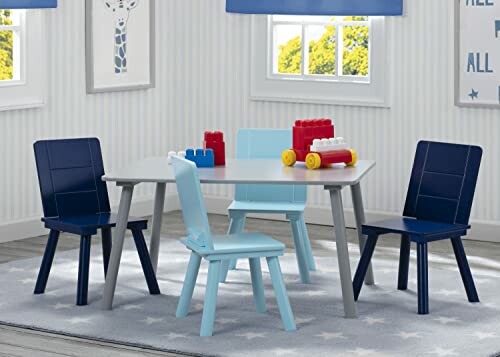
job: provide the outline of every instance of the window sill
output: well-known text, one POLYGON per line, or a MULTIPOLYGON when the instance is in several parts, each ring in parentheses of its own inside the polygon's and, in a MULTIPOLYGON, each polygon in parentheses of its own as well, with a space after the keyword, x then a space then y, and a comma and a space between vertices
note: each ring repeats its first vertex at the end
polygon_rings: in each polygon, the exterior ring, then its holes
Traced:
POLYGON ((0 112, 7 111, 15 110, 30 109, 34 109, 43 107, 45 104, 44 100, 40 99, 41 98, 37 99, 34 98, 30 100, 20 100, 20 101, 16 103, 2 104, 0 102, 0 112))
POLYGON ((3 80, 5 81, 0 81, 0 89, 5 88, 16 87, 26 85, 26 82, 22 80, 3 80))
POLYGON ((371 100, 360 100, 346 99, 344 100, 338 97, 334 99, 322 98, 316 98, 294 97, 290 96, 270 95, 251 95, 250 98, 253 101, 276 102, 282 102, 302 104, 312 104, 350 106, 365 107, 388 108, 392 107, 390 104, 384 101, 371 100))

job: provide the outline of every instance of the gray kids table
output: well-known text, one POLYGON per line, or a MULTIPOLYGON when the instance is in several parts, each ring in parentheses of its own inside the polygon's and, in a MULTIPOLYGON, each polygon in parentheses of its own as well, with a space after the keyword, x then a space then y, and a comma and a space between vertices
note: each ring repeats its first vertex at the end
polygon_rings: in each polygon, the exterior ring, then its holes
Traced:
MULTIPOLYGON (((361 160, 353 167, 336 166, 327 169, 309 170, 302 164, 297 163, 295 167, 284 167, 280 160, 242 159, 238 160, 228 160, 225 167, 205 168, 199 169, 200 183, 213 184, 271 184, 314 185, 324 186, 330 195, 335 234, 339 268, 345 315, 346 317, 353 318, 357 316, 354 298, 344 215, 341 191, 344 187, 350 186, 360 247, 364 247, 365 239, 361 232, 361 225, 365 222, 365 218, 360 183, 363 177, 375 166, 375 162, 361 160)), ((114 182, 122 189, 110 260, 108 268, 103 297, 103 309, 111 310, 112 306, 128 218, 135 184, 143 183, 155 183, 156 187, 150 248, 151 261, 156 272, 158 260, 161 224, 167 183, 176 183, 172 167, 164 156, 140 160, 102 177, 104 181, 114 182)), ((373 273, 370 266, 365 283, 374 284, 373 273)))

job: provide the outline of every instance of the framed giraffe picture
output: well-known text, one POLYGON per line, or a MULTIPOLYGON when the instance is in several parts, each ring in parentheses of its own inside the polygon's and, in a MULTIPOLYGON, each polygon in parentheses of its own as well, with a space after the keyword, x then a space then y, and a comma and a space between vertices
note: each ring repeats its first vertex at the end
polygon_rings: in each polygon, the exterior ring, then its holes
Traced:
POLYGON ((456 69, 455 90, 455 101, 457 106, 500 108, 500 0, 456 0, 456 15, 455 19, 456 29, 455 47, 456 53, 455 65, 456 69))
POLYGON ((155 86, 155 0, 86 0, 86 65, 87 93, 94 93, 135 90, 151 88, 155 86))

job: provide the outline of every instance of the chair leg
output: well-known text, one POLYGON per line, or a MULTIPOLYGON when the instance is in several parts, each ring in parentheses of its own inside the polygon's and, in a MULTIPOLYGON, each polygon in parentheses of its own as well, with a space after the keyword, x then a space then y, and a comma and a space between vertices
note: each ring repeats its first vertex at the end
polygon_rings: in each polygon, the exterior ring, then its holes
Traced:
POLYGON ((221 263, 220 273, 219 282, 224 283, 226 282, 229 269, 230 265, 232 264, 232 260, 222 260, 221 263))
POLYGON ((109 262, 112 246, 112 235, 111 228, 103 228, 101 229, 102 239, 102 247, 103 257, 104 275, 106 278, 109 262))
POLYGON ((50 272, 58 241, 60 233, 59 231, 51 230, 48 239, 44 254, 35 287, 34 294, 44 294, 46 286, 50 272))
POLYGON ((196 253, 192 252, 190 258, 181 294, 178 304, 176 314, 178 318, 187 316, 189 311, 189 307, 191 302, 193 293, 197 278, 201 261, 201 256, 197 255, 196 253))
POLYGON ((407 290, 408 282, 409 263, 410 257, 411 241, 408 235, 401 235, 400 254, 399 262, 398 283, 398 290, 407 290))
MULTIPOLYGON (((230 223, 228 231, 228 234, 235 234, 243 232, 245 224, 246 218, 246 214, 242 212, 230 212, 230 223)), ((226 261, 222 261, 220 271, 220 277, 219 282, 226 282, 228 270, 232 270, 236 269, 237 261, 236 259, 231 259, 226 261)))
POLYGON ((428 252, 427 243, 417 243, 417 264, 418 276, 417 278, 418 282, 418 314, 428 314, 429 312, 428 280, 428 252))
POLYGON ((251 275, 253 294, 257 312, 263 313, 266 312, 266 305, 265 301, 264 288, 262 279, 262 275, 260 262, 260 258, 250 258, 249 260, 251 275))
POLYGON ((147 246, 142 232, 140 229, 133 229, 132 232, 134 240, 140 260, 150 294, 152 295, 156 295, 160 294, 160 291, 154 270, 151 261, 147 246))
POLYGON ((88 288, 89 274, 90 254, 91 242, 91 236, 81 236, 80 244, 79 261, 78 281, 77 292, 77 305, 82 306, 87 305, 88 288))
POLYGON ((307 227, 305 223, 304 217, 302 216, 303 217, 299 220, 299 224, 301 229, 301 234, 305 249, 305 253, 308 265, 310 271, 316 271, 316 266, 315 261, 312 250, 310 239, 309 239, 307 227))
POLYGON ((356 272, 353 281, 354 297, 357 302, 366 274, 370 266, 371 261, 378 239, 378 235, 369 235, 367 238, 356 272))
POLYGON ((275 257, 266 257, 267 261, 277 302, 282 320, 285 330, 290 331, 296 330, 296 327, 294 319, 293 312, 290 305, 286 289, 279 263, 278 257, 274 256, 275 257))
POLYGON ((462 242, 461 237, 453 238, 451 240, 453 247, 454 252, 460 272, 466 291, 468 298, 469 302, 479 302, 479 298, 478 295, 470 268, 467 259, 462 242))
MULTIPOLYGON (((242 233, 244 230, 246 219, 246 214, 238 213, 238 214, 232 217, 228 231, 228 234, 233 234, 242 233)), ((229 265, 229 270, 234 270, 236 269, 237 261, 236 259, 231 259, 229 265)))
POLYGON ((287 215, 287 217, 291 223, 294 242, 296 252, 297 260, 298 267, 302 283, 310 283, 309 267, 307 261, 305 251, 305 247, 302 235, 301 234, 301 229, 299 221, 300 217, 296 216, 287 215))
POLYGON ((216 310, 216 304, 218 289, 220 269, 220 265, 221 261, 210 261, 209 266, 206 289, 205 294, 205 299, 203 308, 202 323, 201 322, 200 336, 212 336, 216 310))

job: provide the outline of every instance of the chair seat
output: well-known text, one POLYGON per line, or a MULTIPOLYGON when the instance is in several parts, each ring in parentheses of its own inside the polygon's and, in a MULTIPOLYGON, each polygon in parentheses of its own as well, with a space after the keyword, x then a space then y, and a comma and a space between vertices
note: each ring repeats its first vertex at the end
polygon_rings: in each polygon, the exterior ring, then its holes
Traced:
MULTIPOLYGON (((52 229, 63 232, 71 233, 79 235, 92 235, 96 234, 98 229, 114 227, 116 226, 116 214, 112 213, 103 213, 99 214, 87 215, 52 218, 42 218, 46 228, 52 229)), ((140 229, 142 230, 147 228, 147 219, 129 217, 128 224, 128 229, 140 229)))
POLYGON ((415 219, 406 217, 400 217, 362 225, 363 234, 379 234, 392 233, 407 234, 413 237, 418 237, 429 240, 444 238, 450 238, 451 235, 456 236, 464 235, 470 227, 469 225, 457 224, 452 224, 415 219))
MULTIPOLYGON (((285 248, 284 244, 266 235, 258 233, 240 233, 242 234, 224 235, 220 235, 212 236, 213 250, 198 246, 190 241, 186 238, 182 238, 181 241, 188 248, 203 256, 209 255, 228 254, 243 254, 263 252, 283 252, 285 248)), ((262 256, 266 256, 264 253, 262 256)))
POLYGON ((259 213, 278 213, 299 212, 303 212, 305 208, 305 203, 276 202, 269 202, 247 201, 238 201, 234 200, 231 204, 228 209, 230 211, 241 211, 259 213))

